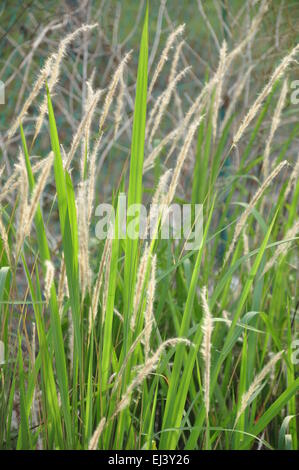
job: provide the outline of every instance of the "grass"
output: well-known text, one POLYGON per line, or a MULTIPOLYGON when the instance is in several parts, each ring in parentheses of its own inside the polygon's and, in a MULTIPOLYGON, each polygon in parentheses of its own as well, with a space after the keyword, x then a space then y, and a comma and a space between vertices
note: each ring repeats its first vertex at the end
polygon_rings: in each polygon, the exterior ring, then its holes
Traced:
MULTIPOLYGON (((147 94, 151 78, 148 74, 149 39, 148 34, 149 6, 147 2, 141 36, 135 94, 130 154, 111 196, 116 211, 115 238, 100 241, 94 235, 95 217, 96 157, 106 130, 103 122, 95 136, 91 133, 94 111, 92 105, 95 94, 91 83, 76 154, 82 169, 79 178, 75 167, 67 168, 67 157, 56 121, 55 97, 46 86, 55 70, 55 63, 40 92, 42 99, 47 98, 49 145, 49 159, 53 159, 53 172, 43 181, 42 176, 48 160, 33 165, 33 152, 20 117, 19 128, 22 147, 8 186, 3 185, 1 200, 0 249, 0 336, 5 352, 0 362, 0 447, 4 449, 272 449, 298 449, 297 395, 299 387, 292 345, 295 338, 298 273, 298 155, 287 164, 291 145, 298 134, 298 126, 291 129, 285 141, 277 143, 278 156, 272 141, 271 166, 267 180, 261 174, 264 146, 257 145, 260 133, 277 101, 287 69, 298 54, 298 48, 288 52, 289 61, 276 64, 279 73, 270 77, 268 89, 259 107, 249 107, 250 120, 247 124, 235 109, 222 127, 214 118, 219 112, 218 92, 227 84, 221 74, 208 75, 200 99, 194 98, 189 109, 178 122, 177 133, 156 156, 151 172, 144 172, 146 160, 154 149, 148 145, 148 116, 157 97, 147 94), (204 230, 199 250, 184 251, 184 240, 164 239, 160 236, 163 213, 158 218, 156 238, 148 241, 117 237, 120 209, 117 202, 119 192, 127 192, 129 206, 140 203, 149 195, 168 202, 203 204, 204 230), (183 174, 188 174, 190 155, 193 163, 181 198, 176 197, 183 174), (169 184, 160 189, 159 183, 167 165, 172 167, 169 184), (31 212, 35 218, 17 247, 31 212), (47 266, 54 265, 55 275, 49 278, 47 266), (233 141, 237 134, 238 140, 237 153, 233 141), (236 155, 238 164, 231 164, 236 155)), ((123 69, 119 67, 116 86, 108 88, 102 109, 104 121, 120 95, 123 69)), ((231 67, 229 50, 223 63, 227 75, 231 67)), ((158 143, 169 134, 160 125, 158 143)), ((170 82, 166 88, 174 93, 170 82)))

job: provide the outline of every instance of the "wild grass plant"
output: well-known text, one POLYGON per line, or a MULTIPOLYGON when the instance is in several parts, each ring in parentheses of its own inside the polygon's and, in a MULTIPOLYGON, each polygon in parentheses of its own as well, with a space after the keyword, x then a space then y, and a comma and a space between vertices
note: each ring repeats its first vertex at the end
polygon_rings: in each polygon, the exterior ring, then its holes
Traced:
POLYGON ((86 80, 87 95, 80 125, 75 129, 70 147, 65 147, 56 120, 55 92, 68 45, 87 31, 91 36, 97 25, 84 25, 61 40, 58 50, 49 56, 18 116, 7 134, 8 142, 19 132, 21 143, 11 175, 7 178, 5 166, 1 170, 0 267, 0 382, 0 447, 7 449, 298 449, 298 432, 296 395, 299 388, 294 350, 298 285, 298 252, 299 152, 288 158, 295 132, 273 153, 274 140, 288 99, 288 71, 299 55, 299 45, 295 46, 276 64, 258 96, 253 97, 244 116, 240 116, 236 107, 249 74, 242 75, 222 120, 224 92, 230 73, 259 29, 269 3, 262 0, 245 38, 232 50, 225 41, 219 45, 219 63, 214 72, 208 75, 202 88, 171 128, 161 135, 161 125, 173 100, 179 106, 178 84, 192 72, 187 64, 180 70, 180 55, 184 46, 184 27, 180 26, 171 33, 159 58, 149 74, 148 3, 145 10, 139 53, 129 156, 110 195, 116 214, 115 237, 100 241, 95 235, 97 197, 99 192, 97 178, 108 123, 113 126, 113 137, 116 143, 124 119, 127 94, 127 75, 134 50, 123 55, 106 89, 94 89, 93 76, 86 80), (187 251, 183 240, 160 237, 164 213, 158 213, 155 238, 147 240, 118 237, 118 194, 126 192, 128 205, 139 204, 147 198, 169 206, 172 202, 203 204, 203 236, 198 250, 187 251), (40 107, 36 117, 34 136, 28 138, 24 119, 33 103, 39 99, 40 107), (38 159, 34 158, 34 146, 40 135, 49 132, 49 151, 38 159), (156 82, 165 67, 169 67, 169 79, 159 96, 155 92, 156 82), (258 134, 270 113, 270 123, 257 153, 258 134), (225 171, 227 161, 233 158, 229 176, 225 171))

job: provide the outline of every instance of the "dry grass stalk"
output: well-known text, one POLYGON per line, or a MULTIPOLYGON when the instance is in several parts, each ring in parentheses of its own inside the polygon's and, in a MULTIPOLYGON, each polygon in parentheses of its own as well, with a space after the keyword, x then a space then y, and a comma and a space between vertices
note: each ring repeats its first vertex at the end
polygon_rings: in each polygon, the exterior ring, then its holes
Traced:
POLYGON ((218 50, 219 52, 220 48, 220 45, 216 34, 206 14, 202 5, 201 0, 197 0, 198 7, 201 14, 203 18, 204 22, 210 33, 213 38, 213 39, 218 50))
POLYGON ((160 358, 162 354, 166 348, 171 346, 175 346, 179 343, 183 343, 187 345, 191 345, 190 341, 184 338, 175 338, 164 341, 159 347, 153 355, 146 361, 144 365, 140 366, 139 370, 136 376, 128 387, 126 391, 118 404, 114 413, 112 417, 113 418, 127 407, 130 403, 131 396, 134 390, 143 383, 144 380, 157 368, 160 358))
POLYGON ((26 168, 24 158, 21 150, 19 156, 18 164, 16 165, 19 171, 20 176, 19 183, 19 197, 20 203, 19 201, 18 227, 16 243, 16 254, 18 255, 20 249, 23 242, 25 232, 24 228, 27 222, 28 210, 28 202, 29 188, 26 168))
POLYGON ((169 180, 173 170, 169 169, 165 171, 165 172, 160 178, 157 188, 152 199, 152 201, 151 205, 154 206, 160 205, 163 201, 167 191, 169 180))
POLYGON ((177 47, 174 55, 173 60, 171 64, 171 68, 168 80, 168 84, 170 84, 175 78, 177 74, 177 70, 178 64, 182 50, 183 47, 186 41, 182 40, 177 47))
POLYGON ((131 56, 131 52, 127 53, 119 65, 114 74, 111 81, 110 85, 109 85, 107 94, 105 100, 102 113, 99 124, 99 134, 101 135, 102 130, 110 109, 118 84, 121 79, 122 75, 123 77, 123 72, 126 65, 131 56))
POLYGON ((58 281, 57 299, 59 312, 60 313, 60 317, 62 317, 63 306, 63 302, 65 291, 65 287, 67 283, 66 272, 66 268, 65 263, 64 256, 62 253, 62 259, 61 259, 59 276, 58 281))
POLYGON ((157 100, 150 114, 148 122, 148 129, 150 129, 153 122, 153 127, 149 137, 150 145, 152 141, 164 115, 173 93, 178 82, 185 76, 187 72, 191 70, 191 66, 188 66, 178 74, 176 76, 169 84, 166 89, 162 94, 157 100))
POLYGON ((190 126, 190 122, 195 114, 195 120, 204 118, 201 115, 204 108, 208 104, 208 99, 218 81, 217 73, 215 73, 211 80, 207 82, 198 96, 190 107, 185 116, 183 120, 178 127, 168 134, 152 152, 145 162, 144 168, 144 172, 148 171, 151 167, 155 159, 167 143, 173 141, 172 145, 168 153, 165 163, 166 164, 169 159, 178 145, 179 138, 187 133, 190 126))
POLYGON ((87 199, 87 211, 88 231, 89 229, 92 215, 93 211, 94 201, 95 188, 96 170, 96 160, 101 141, 101 137, 99 137, 94 145, 94 147, 91 154, 89 164, 88 180, 87 199))
MULTIPOLYGON (((84 132, 84 137, 82 145, 82 151, 81 172, 81 176, 83 174, 84 166, 82 162, 84 161, 85 155, 89 156, 89 144, 90 130, 94 111, 90 113, 88 117, 84 132)), ((87 98, 85 100, 83 97, 83 107, 85 115, 86 115, 92 106, 95 100, 95 96, 97 92, 94 92, 93 87, 94 73, 94 69, 90 79, 86 81, 87 98)), ((103 93, 103 90, 100 91, 103 93)))
POLYGON ((173 45, 177 37, 183 33, 185 26, 184 24, 179 26, 176 30, 171 33, 168 38, 164 49, 163 50, 161 54, 160 59, 154 72, 152 80, 149 87, 148 93, 148 97, 150 97, 152 93, 155 84, 164 66, 168 59, 168 56, 169 52, 173 45))
POLYGON ((266 179, 269 173, 269 160, 272 141, 275 133, 278 128, 280 123, 281 115, 285 102, 287 96, 288 90, 287 80, 284 81, 278 102, 274 112, 273 119, 272 119, 270 132, 267 140, 264 154, 262 170, 264 179, 266 179))
POLYGON ((289 182, 286 188, 286 190, 284 196, 285 200, 287 200, 290 193, 293 187, 296 183, 298 181, 299 175, 299 153, 297 159, 297 160, 290 177, 289 182))
MULTIPOLYGON (((50 94, 53 90, 59 79, 61 63, 67 51, 68 46, 76 39, 81 32, 86 32, 98 27, 98 24, 91 25, 83 25, 79 28, 62 39, 59 45, 58 52, 49 57, 53 59, 50 62, 50 74, 48 82, 48 87, 50 94)), ((39 133, 43 123, 45 116, 47 112, 47 98, 46 95, 40 107, 40 114, 36 122, 35 131, 33 142, 39 133)))
MULTIPOLYGON (((2 220, 1 211, 2 213, 2 208, 0 205, 0 236, 2 240, 4 249, 6 253, 8 259, 9 265, 11 265, 11 261, 8 236, 6 229, 2 220)), ((2 258, 2 254, 0 251, 0 259, 2 258)))
POLYGON ((114 121, 115 125, 114 130, 114 139, 116 138, 122 118, 122 114, 124 107, 125 86, 123 74, 123 71, 121 72, 119 83, 119 91, 116 102, 116 108, 114 114, 114 121))
POLYGON ((4 365, 5 363, 5 347, 4 342, 0 340, 0 365, 4 365))
POLYGON ((201 351, 204 361, 205 366, 204 375, 204 396, 206 415, 206 419, 208 423, 210 404, 210 382, 211 360, 211 347, 212 343, 211 340, 213 328, 213 320, 209 308, 207 301, 207 291, 206 287, 203 287, 201 294, 202 303, 204 315, 202 327, 203 333, 203 339, 202 344, 201 351))
POLYGON ((98 444, 98 442, 102 433, 106 423, 106 419, 103 417, 100 421, 100 422, 91 438, 88 446, 88 450, 97 450, 98 444))
POLYGON ((123 325, 124 321, 123 315, 121 315, 121 313, 115 308, 114 307, 113 311, 118 318, 121 322, 123 325))
MULTIPOLYGON (((278 246, 275 251, 273 255, 266 265, 263 272, 263 275, 272 268, 280 257, 286 255, 289 250, 292 244, 292 241, 286 242, 282 241, 283 243, 278 246)), ((299 232, 299 221, 297 221, 287 232, 285 236, 284 240, 290 240, 295 237, 299 232)))
POLYGON ((151 237, 155 240, 157 232, 158 231, 159 223, 165 209, 165 201, 167 192, 168 184, 172 172, 171 168, 162 175, 160 179, 156 190, 153 197, 150 209, 150 213, 147 220, 147 230, 152 230, 151 237))
POLYGON ((208 82, 206 82, 203 88, 198 96, 190 107, 186 115, 182 124, 182 129, 185 129, 189 127, 189 124, 193 116, 196 115, 196 118, 200 116, 205 106, 207 106, 209 97, 210 97, 213 91, 219 82, 223 81, 224 73, 228 68, 226 50, 224 46, 221 55, 223 56, 215 73, 208 82), (224 55, 226 58, 225 60, 224 55), (223 62, 223 64, 220 63, 223 62))
POLYGON ((256 100, 247 113, 233 139, 233 145, 236 146, 239 141, 247 128, 257 114, 260 109, 262 104, 265 99, 270 93, 274 85, 283 75, 288 67, 294 60, 296 55, 299 51, 299 44, 297 44, 287 56, 283 59, 279 65, 275 70, 270 79, 256 100))
POLYGON ((287 164, 289 163, 285 160, 279 164, 272 172, 263 183, 250 202, 245 210, 242 214, 236 226, 232 241, 225 257, 224 263, 225 265, 230 256, 233 251, 240 234, 246 223, 248 217, 255 206, 266 189, 276 177, 280 172, 287 164))
MULTIPOLYGON (((78 147, 85 132, 86 140, 87 139, 92 118, 99 100, 104 90, 98 90, 93 96, 91 102, 87 101, 87 109, 79 126, 75 135, 74 135, 70 151, 68 152, 65 168, 67 169, 69 168, 78 147)), ((84 163, 85 159, 83 157, 81 160, 81 180, 83 175, 84 163)))
POLYGON ((274 355, 271 359, 262 370, 254 379, 248 390, 243 394, 239 411, 238 411, 235 423, 236 424, 243 413, 249 404, 252 397, 258 389, 261 384, 265 378, 268 374, 274 368, 276 364, 281 358, 284 351, 282 351, 274 355))
POLYGON ((31 226, 39 201, 41 195, 45 187, 47 180, 48 179, 53 161, 53 153, 51 152, 48 158, 44 161, 42 169, 31 196, 30 202, 28 205, 28 199, 29 189, 27 173, 24 158, 21 151, 19 157, 19 162, 16 166, 16 169, 19 173, 19 179, 16 181, 19 186, 20 203, 19 210, 19 218, 17 235, 16 246, 16 254, 20 250, 26 236, 30 235, 31 226))
POLYGON ((193 115, 195 115, 194 120, 201 118, 200 117, 204 118, 203 109, 207 106, 209 95, 210 97, 209 93, 213 87, 209 87, 202 92, 197 99, 194 104, 198 103, 198 106, 195 108, 193 104, 182 121, 179 127, 179 131, 173 140, 172 144, 168 153, 165 160, 165 165, 169 160, 173 153, 177 148, 180 137, 184 138, 187 133, 190 126, 190 122, 193 115))
POLYGON ((249 44, 256 33, 262 21, 264 16, 268 9, 270 1, 268 0, 263 0, 260 7, 259 11, 253 20, 250 28, 246 33, 246 37, 240 43, 237 47, 230 52, 227 58, 227 67, 229 67, 234 59, 242 52, 245 47, 249 44))
POLYGON ((145 332, 144 328, 141 332, 132 343, 127 353, 116 377, 115 380, 112 390, 112 394, 115 393, 120 382, 123 377, 124 372, 130 358, 135 350, 137 346, 141 341, 144 336, 145 332))
POLYGON ((213 137, 214 143, 216 140, 217 130, 217 126, 219 111, 221 103, 221 98, 222 94, 223 84, 226 68, 227 46, 226 42, 224 41, 220 50, 220 56, 218 68, 216 73, 217 81, 215 95, 213 114, 212 120, 213 130, 213 137))
POLYGON ((201 116, 204 108, 208 101, 211 92, 216 81, 217 80, 213 78, 206 84, 187 112, 180 126, 179 127, 179 131, 176 135, 171 148, 165 162, 169 161, 169 155, 171 155, 173 151, 177 146, 178 141, 181 136, 185 134, 190 126, 190 122, 195 115, 195 119, 197 119, 201 116))
POLYGON ((144 163, 143 171, 143 175, 145 173, 152 168, 157 157, 168 143, 175 139, 178 134, 179 134, 181 130, 181 126, 179 126, 165 136, 157 146, 153 150, 147 158, 144 163))
POLYGON ((152 260, 150 281, 148 285, 147 298, 147 303, 144 316, 145 325, 144 328, 145 355, 145 362, 148 360, 150 351, 150 339, 152 330, 152 326, 154 319, 153 311, 155 294, 156 282, 156 254, 152 260))
POLYGON ((171 203, 175 194, 176 189, 178 182, 181 170, 188 154, 192 143, 193 138, 197 129, 201 122, 203 117, 201 115, 200 118, 195 120, 189 127, 186 137, 181 150, 177 159, 177 161, 169 187, 165 202, 168 207, 171 203))

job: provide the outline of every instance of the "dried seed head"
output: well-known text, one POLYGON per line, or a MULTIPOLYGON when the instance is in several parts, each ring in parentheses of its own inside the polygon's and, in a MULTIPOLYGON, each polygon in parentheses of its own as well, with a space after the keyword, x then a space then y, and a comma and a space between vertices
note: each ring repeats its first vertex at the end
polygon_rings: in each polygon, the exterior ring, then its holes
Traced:
POLYGON ((53 152, 50 152, 49 156, 44 162, 42 170, 34 188, 28 208, 28 214, 25 225, 24 230, 24 237, 28 236, 30 232, 32 222, 42 193, 46 185, 51 169, 53 162, 54 156, 53 152))
POLYGON ((175 52, 173 60, 171 66, 171 68, 168 80, 168 84, 170 84, 175 78, 177 74, 177 68, 180 57, 182 51, 183 45, 184 47, 185 42, 183 39, 176 48, 176 52, 175 52))
POLYGON ((18 227, 16 245, 16 255, 17 257, 22 245, 25 235, 25 228, 27 223, 29 210, 28 201, 29 188, 26 168, 24 158, 22 153, 20 150, 19 158, 19 162, 17 166, 20 175, 19 182, 19 206, 18 223, 18 227))
POLYGON ((25 238, 30 234, 31 227, 35 213, 37 209, 41 195, 45 187, 51 168, 53 161, 53 152, 51 152, 48 158, 44 162, 42 169, 31 196, 30 202, 28 205, 28 194, 29 190, 27 172, 22 154, 21 155, 19 167, 20 171, 20 198, 19 223, 19 227, 17 235, 16 254, 20 250, 25 238))
POLYGON ((177 37, 183 33, 185 27, 184 23, 183 25, 181 25, 174 31, 170 34, 166 43, 165 47, 162 52, 161 55, 160 59, 155 70, 152 80, 150 84, 148 92, 148 96, 150 97, 155 84, 165 64, 168 59, 168 54, 174 43, 177 37))
POLYGON ((136 338, 132 343, 128 352, 116 376, 112 391, 112 394, 115 393, 120 382, 123 377, 124 372, 130 358, 135 350, 137 346, 141 341, 144 336, 145 332, 144 328, 142 331, 136 338))
POLYGON ((281 115, 285 102, 288 91, 287 80, 284 81, 278 102, 272 119, 270 132, 267 140, 264 154, 262 171, 263 173, 264 179, 266 179, 269 173, 269 160, 272 141, 275 133, 278 128, 280 123, 281 115))
MULTIPOLYGON (((263 275, 272 268, 280 257, 283 256, 289 252, 289 249, 292 244, 292 241, 286 242, 281 241, 284 242, 280 244, 276 249, 270 260, 267 263, 264 269, 263 274, 263 275)), ((290 240, 295 237, 299 232, 299 221, 297 221, 287 232, 285 236, 285 240, 290 240)))
POLYGON ((251 73, 254 68, 254 66, 250 66, 244 75, 243 73, 242 73, 237 83, 232 96, 230 100, 228 108, 226 110, 224 118, 222 122, 220 130, 220 134, 222 134, 225 127, 232 115, 240 97, 241 96, 245 86, 251 73))
POLYGON ((46 306, 48 306, 50 298, 51 292, 51 288, 54 280, 55 270, 54 266, 50 260, 46 260, 45 263, 46 272, 45 275, 45 288, 44 292, 46 304, 46 306))
POLYGON ((153 310, 155 293, 156 281, 155 272, 156 274, 156 255, 152 258, 151 274, 147 292, 147 303, 144 317, 145 323, 144 331, 145 347, 145 361, 147 361, 149 357, 150 347, 150 340, 154 318, 153 310))
POLYGON ((210 33, 213 38, 215 44, 217 48, 217 50, 220 50, 220 45, 216 34, 208 18, 202 5, 201 0, 197 0, 198 7, 201 14, 203 18, 205 24, 209 30, 210 33))
POLYGON ((273 356, 272 358, 266 365, 262 370, 254 379, 248 390, 243 394, 239 411, 238 411, 235 423, 236 424, 243 413, 249 404, 252 397, 255 393, 265 378, 268 374, 274 368, 276 364, 281 358, 284 351, 282 351, 273 356))
POLYGON ((52 69, 56 55, 52 54, 47 60, 37 79, 31 92, 24 104, 22 109, 14 123, 8 132, 8 140, 10 140, 13 136, 21 124, 23 119, 26 115, 29 108, 36 97, 39 93, 50 73, 52 69))
POLYGON ((169 169, 162 175, 160 179, 156 190, 154 194, 150 208, 150 212, 147 221, 147 231, 150 227, 151 235, 152 239, 155 239, 158 231, 159 223, 164 214, 166 207, 165 201, 166 197, 169 180, 171 176, 172 171, 173 170, 169 169))
POLYGON ((140 306, 140 303, 144 285, 147 267, 150 254, 149 248, 147 243, 146 243, 143 254, 140 261, 138 271, 133 302, 133 312, 130 323, 131 331, 135 331, 138 310, 140 306))
POLYGON ((213 328, 213 320, 209 308, 207 301, 207 291, 206 287, 203 287, 201 294, 202 303, 204 315, 202 324, 203 336, 201 352, 203 357, 205 366, 204 377, 204 396, 205 402, 206 418, 208 422, 210 404, 210 381, 211 359, 211 347, 212 343, 211 340, 213 328))
POLYGON ((107 237, 105 243, 101 260, 96 281, 93 292, 91 303, 91 307, 89 313, 89 334, 90 336, 92 326, 96 319, 100 294, 103 278, 104 269, 108 260, 109 254, 111 250, 112 240, 111 238, 107 237))
POLYGON ((119 65, 114 74, 110 83, 103 107, 103 111, 100 119, 99 128, 99 134, 101 135, 102 130, 110 109, 116 89, 120 80, 123 75, 123 72, 126 65, 131 56, 131 52, 127 53, 119 65))
POLYGON ((192 344, 187 339, 181 338, 174 338, 164 341, 159 347, 153 355, 140 367, 138 372, 136 376, 128 387, 126 391, 117 406, 115 412, 112 417, 113 418, 130 404, 131 395, 136 388, 143 383, 143 382, 157 367, 161 356, 164 351, 167 347, 171 347, 175 346, 180 343, 183 343, 188 345, 192 344))
POLYGON ((170 82, 166 89, 160 96, 157 100, 150 114, 147 128, 150 129, 153 122, 153 127, 150 134, 149 139, 150 144, 151 144, 157 130, 158 129, 163 116, 165 114, 166 110, 171 98, 177 84, 186 74, 192 67, 187 67, 176 75, 172 82, 170 82))
POLYGON ((6 182, 1 190, 0 198, 0 202, 4 199, 12 192, 16 189, 20 187, 20 168, 18 164, 14 166, 14 170, 11 175, 6 181, 6 182))
POLYGON ((276 177, 280 172, 280 171, 289 163, 285 160, 278 165, 267 178, 263 183, 250 202, 241 216, 236 226, 233 238, 225 257, 224 263, 225 265, 230 256, 233 251, 240 234, 246 223, 248 217, 262 195, 266 189, 276 177))

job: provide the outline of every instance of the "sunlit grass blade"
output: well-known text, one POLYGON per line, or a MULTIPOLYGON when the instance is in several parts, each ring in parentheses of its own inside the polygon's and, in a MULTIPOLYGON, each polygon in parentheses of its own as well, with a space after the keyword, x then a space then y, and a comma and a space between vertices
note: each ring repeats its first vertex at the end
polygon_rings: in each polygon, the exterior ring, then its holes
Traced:
MULTIPOLYGON (((147 105, 148 62, 148 25, 149 3, 147 2, 144 22, 140 46, 137 77, 132 138, 128 195, 128 207, 142 203, 142 182, 145 136, 146 113, 147 105)), ((131 239, 127 233, 125 249, 124 283, 125 329, 124 347, 126 348, 127 337, 129 330, 129 320, 135 283, 138 257, 138 239, 131 239)), ((132 217, 127 216, 127 230, 132 217)), ((138 232, 139 226, 138 215, 137 217, 136 224, 136 229, 138 232)))

